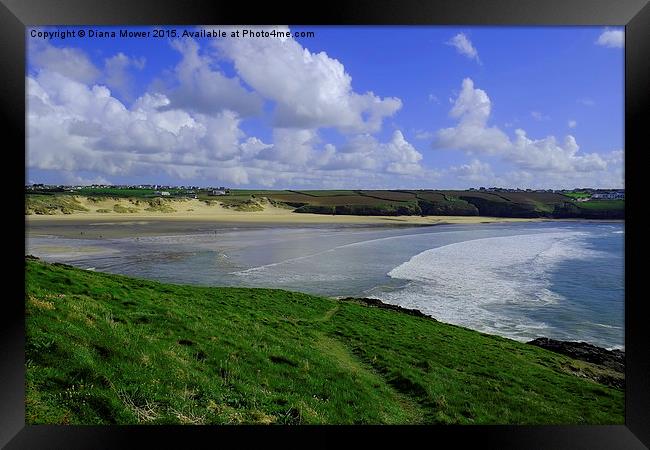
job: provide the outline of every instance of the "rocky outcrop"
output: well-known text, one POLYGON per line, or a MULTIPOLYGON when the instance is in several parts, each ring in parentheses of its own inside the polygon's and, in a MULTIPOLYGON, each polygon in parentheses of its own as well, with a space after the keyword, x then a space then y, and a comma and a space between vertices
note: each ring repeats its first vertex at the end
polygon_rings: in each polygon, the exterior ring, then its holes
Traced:
POLYGON ((362 303, 366 305, 395 311, 419 317, 421 317, 436 321, 436 319, 430 316, 425 314, 418 310, 414 309, 404 308, 400 306, 385 303, 378 299, 368 298, 346 297, 337 299, 344 301, 352 301, 362 303))
POLYGON ((572 358, 584 361, 601 366, 603 366, 620 373, 624 373, 625 369, 625 353, 620 350, 608 350, 588 343, 582 342, 561 341, 548 338, 537 338, 527 343, 533 345, 558 353, 563 354, 572 358))

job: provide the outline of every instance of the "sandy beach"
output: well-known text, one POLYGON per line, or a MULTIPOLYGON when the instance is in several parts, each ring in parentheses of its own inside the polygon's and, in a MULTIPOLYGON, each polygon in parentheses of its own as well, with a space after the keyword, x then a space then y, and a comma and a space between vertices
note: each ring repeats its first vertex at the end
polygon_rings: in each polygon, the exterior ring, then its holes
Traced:
POLYGON ((522 222, 539 221, 544 219, 503 218, 499 217, 469 216, 375 216, 335 215, 296 213, 289 209, 279 208, 267 203, 262 211, 236 211, 217 204, 208 205, 203 201, 195 199, 173 200, 168 203, 174 210, 173 212, 156 212, 146 211, 142 208, 136 208, 138 212, 119 213, 113 211, 115 205, 134 208, 134 204, 125 199, 117 200, 113 199, 90 202, 84 197, 76 197, 88 211, 76 211, 71 214, 39 215, 26 215, 26 223, 36 224, 44 222, 57 222, 61 223, 81 221, 130 225, 137 222, 156 221, 184 221, 226 223, 273 224, 360 224, 411 225, 464 224, 503 222, 522 222), (106 212, 97 212, 108 209, 112 211, 106 212))

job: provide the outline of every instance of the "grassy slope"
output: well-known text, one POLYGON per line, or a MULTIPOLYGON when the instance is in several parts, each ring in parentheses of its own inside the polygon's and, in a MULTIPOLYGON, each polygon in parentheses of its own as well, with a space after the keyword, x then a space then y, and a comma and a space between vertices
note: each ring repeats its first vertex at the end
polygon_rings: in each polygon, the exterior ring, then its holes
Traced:
POLYGON ((624 392, 570 374, 575 361, 539 348, 426 319, 358 304, 279 290, 235 288, 209 288, 165 284, 27 260, 26 265, 26 418, 28 423, 104 424, 109 423, 332 423, 336 424, 359 423, 623 423, 624 392))
POLYGON ((591 201, 579 203, 579 207, 584 209, 601 210, 624 210, 625 204, 625 200, 591 200, 591 201))
POLYGON ((45 195, 31 194, 25 196, 25 213, 28 214, 47 215, 54 214, 60 211, 65 214, 70 214, 76 211, 87 211, 87 208, 83 207, 74 197, 59 195, 45 195))

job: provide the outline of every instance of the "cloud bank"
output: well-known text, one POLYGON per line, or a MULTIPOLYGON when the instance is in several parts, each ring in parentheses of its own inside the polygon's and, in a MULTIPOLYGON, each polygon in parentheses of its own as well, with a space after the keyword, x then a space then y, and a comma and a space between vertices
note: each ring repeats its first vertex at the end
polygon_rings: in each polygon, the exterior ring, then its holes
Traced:
MULTIPOLYGON (((505 186, 558 187, 623 185, 623 150, 606 153, 582 153, 574 136, 533 138, 520 127, 509 134, 491 123, 493 103, 485 90, 477 88, 471 78, 465 78, 449 112, 453 126, 414 130, 414 138, 427 145, 425 152, 409 141, 408 133, 398 125, 399 114, 407 105, 396 95, 355 90, 352 77, 345 65, 325 52, 313 52, 292 38, 268 39, 222 39, 202 44, 192 39, 169 41, 169 51, 178 58, 136 93, 135 77, 148 67, 147 58, 122 52, 94 59, 79 49, 53 46, 44 41, 29 44, 30 69, 27 78, 27 168, 58 173, 65 182, 84 183, 125 178, 153 182, 163 175, 182 184, 261 186, 277 188, 408 188, 467 187, 480 183, 505 186), (440 164, 441 151, 456 151, 466 161, 440 164)), ((480 63, 477 50, 462 32, 447 42, 465 56, 480 63)), ((421 93, 423 101, 440 103, 429 91, 421 93)), ((577 124, 572 118, 567 126, 574 129, 577 124)), ((285 32, 288 27, 272 27, 285 32)), ((538 112, 540 120, 549 118, 538 112)))
MULTIPOLYGON (((581 182, 590 184, 605 181, 613 186, 622 186, 622 162, 617 156, 617 151, 602 156, 597 153, 581 153, 575 137, 567 134, 561 142, 554 136, 548 136, 541 139, 531 139, 522 128, 515 129, 513 139, 498 127, 488 125, 492 107, 492 103, 486 92, 475 87, 473 82, 469 77, 462 81, 462 88, 454 103, 449 115, 458 121, 455 126, 438 130, 433 146, 436 150, 446 149, 462 151, 470 155, 495 157, 514 169, 499 180, 504 184, 512 185, 506 180, 515 173, 528 179, 527 183, 540 186, 558 184, 576 186, 581 182)), ((473 163, 474 168, 487 172, 479 160, 475 159, 473 163)))
POLYGON ((378 186, 422 172, 422 156, 398 130, 385 142, 373 135, 382 129, 383 121, 402 108, 401 100, 395 97, 382 98, 371 92, 359 93, 353 90, 351 77, 340 62, 323 52, 314 54, 292 39, 230 40, 225 44, 201 50, 197 41, 171 41, 171 46, 181 56, 178 64, 129 105, 116 97, 115 93, 130 93, 131 70, 141 70, 146 60, 119 53, 106 59, 104 69, 98 67, 80 50, 40 44, 32 53, 33 72, 27 76, 28 133, 27 142, 27 163, 29 168, 62 172, 71 180, 81 180, 71 174, 82 171, 96 173, 99 180, 115 176, 156 177, 162 174, 181 180, 200 180, 207 183, 243 185, 252 183, 269 186, 291 186, 297 183, 314 186, 378 186), (242 131, 242 124, 248 117, 262 117, 265 105, 272 107, 271 141, 242 131), (320 136, 321 130, 330 128, 341 134, 341 144, 325 143, 320 136), (229 77, 220 69, 219 60, 233 62, 237 74, 229 77))

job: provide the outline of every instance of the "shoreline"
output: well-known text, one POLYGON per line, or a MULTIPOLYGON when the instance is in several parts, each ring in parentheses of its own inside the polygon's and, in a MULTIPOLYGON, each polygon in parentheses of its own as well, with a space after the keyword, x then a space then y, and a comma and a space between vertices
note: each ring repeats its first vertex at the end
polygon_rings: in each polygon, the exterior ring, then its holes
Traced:
POLYGON ((180 215, 172 213, 164 214, 133 214, 117 213, 97 214, 89 213, 41 215, 25 215, 25 223, 58 222, 62 223, 77 221, 81 222, 118 223, 124 224, 162 221, 177 222, 275 224, 347 224, 390 225, 433 225, 456 224, 505 223, 530 222, 571 222, 594 223, 623 223, 624 219, 536 218, 521 218, 482 216, 369 216, 347 215, 332 215, 301 213, 230 212, 221 214, 205 215, 180 215))
MULTIPOLYGON (((174 422, 176 411, 193 411, 205 405, 196 398, 203 393, 226 412, 236 414, 240 423, 244 414, 263 418, 266 423, 283 423, 289 407, 325 408, 309 416, 321 423, 358 422, 353 413, 340 413, 342 406, 367 401, 360 412, 388 403, 389 408, 378 410, 376 423, 388 423, 384 412, 396 411, 390 423, 428 423, 441 406, 427 393, 443 391, 449 405, 459 407, 449 412, 450 419, 461 422, 468 394, 475 400, 476 410, 492 416, 477 416, 473 423, 501 423, 504 410, 520 411, 522 416, 509 422, 550 422, 549 409, 563 416, 554 421, 584 422, 587 417, 598 423, 617 423, 623 421, 625 380, 622 375, 595 364, 560 355, 532 345, 447 324, 307 294, 276 289, 256 289, 212 286, 208 289, 132 277, 89 272, 64 264, 49 263, 26 256, 25 302, 30 354, 26 368, 34 381, 27 391, 32 423, 95 423, 98 419, 125 424, 174 422), (132 397, 136 391, 138 404, 144 404, 154 416, 134 415, 132 397), (241 399, 264 398, 264 402, 231 401, 233 379, 241 399), (495 380, 518 387, 495 395, 495 380), (160 380, 161 390, 139 390, 153 379, 160 380), (64 363, 59 371, 46 371, 52 361, 64 363), (292 380, 308 377, 313 382, 294 384, 292 380), (313 388, 332 384, 342 382, 324 391, 313 388), (415 404, 422 406, 414 414, 406 415, 415 404), (91 409, 79 408, 83 399, 91 409), (340 416, 324 416, 330 409, 340 416), (59 404, 62 394, 71 400, 59 404), (174 406, 173 415, 167 415, 169 405, 174 406), (92 403, 98 397, 105 402, 92 403)), ((232 423, 230 416, 216 415, 208 419, 192 420, 197 423, 232 423)))
POLYGON ((121 213, 107 214, 34 215, 26 215, 24 221, 36 223, 49 221, 62 223, 75 221, 86 222, 138 222, 161 221, 177 222, 226 223, 277 224, 341 224, 422 225, 457 224, 503 223, 510 222, 531 222, 552 221, 558 219, 528 218, 513 218, 478 216, 371 216, 339 215, 334 216, 320 214, 300 213, 271 214, 262 212, 240 212, 209 215, 205 215, 141 214, 125 214, 121 213))
MULTIPOLYGON (((577 341, 557 340, 545 337, 540 337, 527 341, 521 341, 496 334, 481 332, 467 327, 446 322, 440 322, 434 317, 415 309, 411 309, 388 303, 376 298, 345 296, 330 296, 325 298, 339 302, 355 303, 366 307, 390 310, 392 313, 401 314, 422 318, 428 321, 439 322, 444 325, 475 332, 487 337, 493 337, 531 346, 539 347, 547 351, 566 356, 580 363, 572 363, 568 368, 572 374, 579 377, 588 378, 598 383, 620 389, 625 388, 625 350, 610 350, 587 342, 577 341)), ((75 270, 82 270, 77 267, 64 263, 52 263, 31 255, 25 255, 25 261, 36 261, 49 265, 69 268, 75 270)), ((156 282, 164 285, 181 286, 175 283, 166 283, 156 282)), ((139 279, 140 277, 124 276, 133 280, 139 279)), ((294 291, 279 290, 289 293, 294 293, 294 291)), ((224 286, 210 286, 216 289, 224 286)), ((256 290, 247 286, 247 290, 256 290)))
POLYGON ((226 214, 202 215, 170 215, 160 214, 142 215, 114 213, 109 214, 31 215, 25 215, 25 238, 53 236, 77 239, 106 239, 130 237, 158 236, 200 233, 211 233, 234 228, 250 229, 269 228, 375 228, 380 229, 415 228, 448 225, 464 225, 473 226, 495 224, 527 224, 555 222, 560 223, 619 223, 623 221, 610 221, 587 219, 510 218, 478 216, 361 216, 329 215, 294 213, 285 210, 281 213, 253 212, 230 212, 226 214))
POLYGON ((259 210, 249 211, 240 211, 221 204, 194 199, 170 200, 160 205, 143 209, 144 205, 137 199, 114 198, 94 199, 78 196, 73 198, 82 210, 70 209, 68 214, 58 211, 54 214, 25 214, 25 224, 81 222, 97 222, 122 224, 151 221, 172 223, 176 222, 257 224, 348 224, 371 225, 429 225, 534 222, 558 221, 579 222, 622 222, 622 219, 581 219, 527 218, 509 217, 444 215, 428 216, 414 215, 390 216, 302 213, 296 213, 294 209, 279 207, 267 201, 256 204, 259 210))
MULTIPOLYGON (((189 231, 192 226, 203 227, 210 224, 226 226, 260 227, 289 226, 320 226, 324 225, 341 226, 413 227, 462 224, 529 222, 546 222, 619 223, 624 222, 619 220, 557 219, 526 219, 494 218, 490 223, 485 221, 483 216, 429 216, 440 220, 435 223, 401 222, 392 221, 374 222, 367 222, 362 219, 393 219, 397 217, 375 216, 333 216, 314 214, 307 214, 323 220, 316 222, 288 222, 268 221, 270 214, 247 212, 240 212, 235 215, 240 217, 253 216, 248 222, 240 221, 220 220, 212 220, 204 217, 202 221, 188 215, 184 217, 159 215, 154 217, 148 216, 143 220, 131 215, 120 214, 102 215, 103 222, 95 222, 95 216, 89 214, 46 216, 37 216, 33 223, 42 225, 43 229, 30 230, 28 220, 32 217, 26 216, 27 231, 30 237, 45 236, 41 232, 47 230, 48 226, 59 236, 72 238, 97 239, 94 233, 100 234, 99 239, 108 239, 126 236, 171 235, 189 231), (467 221, 444 222, 441 218, 462 219, 471 219, 467 221), (354 221, 342 222, 335 220, 342 217, 349 217, 354 221), (171 228, 170 224, 185 228, 171 228), (140 230, 140 226, 144 226, 150 230, 140 230), (95 228, 91 232, 88 228, 95 228)), ((412 310, 395 305, 385 303, 380 300, 352 298, 352 300, 362 300, 370 306, 376 306, 387 309, 395 309, 408 314, 436 319, 418 310, 412 310), (381 305, 373 303, 378 301, 381 305)), ((95 247, 88 247, 74 250, 80 255, 91 253, 101 253, 108 250, 95 247)), ((60 243, 58 247, 51 246, 42 248, 48 251, 58 251, 67 250, 60 243)), ((206 229, 193 229, 194 232, 214 232, 206 229)), ((606 352, 614 350, 596 346, 606 352)), ((304 215, 287 212, 294 217, 304 215)), ((340 300, 347 300, 343 297, 331 297, 340 300)), ((424 219, 418 215, 415 219, 424 219)))

